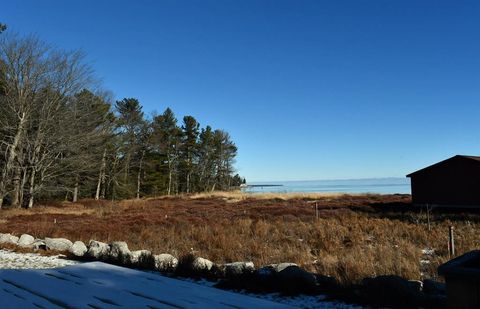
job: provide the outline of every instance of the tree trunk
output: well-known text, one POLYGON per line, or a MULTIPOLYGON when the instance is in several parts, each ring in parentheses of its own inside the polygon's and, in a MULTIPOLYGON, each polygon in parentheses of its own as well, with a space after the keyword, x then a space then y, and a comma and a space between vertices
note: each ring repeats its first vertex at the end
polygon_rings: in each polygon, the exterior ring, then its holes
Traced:
POLYGON ((170 195, 171 193, 172 176, 172 164, 170 159, 169 158, 168 163, 169 176, 168 179, 168 186, 167 195, 170 195))
POLYGON ((172 172, 170 168, 169 169, 169 175, 168 188, 167 195, 170 195, 171 191, 172 174, 172 172))
POLYGON ((142 165, 145 152, 146 151, 142 151, 142 153, 139 164, 139 169, 137 175, 137 187, 136 198, 139 199, 140 199, 140 195, 141 179, 142 165))
POLYGON ((34 201, 35 177, 36 172, 34 168, 33 167, 30 175, 30 179, 29 198, 28 207, 29 209, 33 207, 34 201))
POLYGON ((100 171, 99 173, 99 177, 98 179, 96 192, 95 196, 95 200, 99 200, 100 196, 101 188, 102 183, 104 183, 104 178, 105 172, 104 172, 106 165, 106 148, 105 148, 103 153, 100 171))
POLYGON ((187 172, 186 183, 186 192, 187 194, 190 193, 190 174, 191 173, 187 172))
POLYGON ((16 158, 16 153, 18 145, 23 134, 25 124, 26 120, 26 116, 23 112, 21 117, 20 117, 16 132, 12 143, 9 147, 8 153, 5 161, 5 165, 2 172, 0 179, 0 208, 2 207, 4 198, 6 194, 7 178, 11 171, 13 167, 15 156, 16 158))
POLYGON ((106 195, 106 177, 105 170, 102 175, 102 181, 101 188, 102 186, 101 193, 100 197, 103 199, 105 199, 106 195))
POLYGON ((26 168, 22 168, 22 178, 20 188, 19 205, 21 207, 25 206, 24 205, 24 189, 27 182, 27 170, 26 168))
POLYGON ((123 180, 124 184, 127 184, 128 180, 130 166, 130 162, 131 158, 130 152, 128 152, 126 158, 124 174, 124 178, 123 180))
POLYGON ((20 200, 21 180, 21 169, 20 167, 16 167, 14 172, 13 181, 12 203, 13 208, 14 207, 19 207, 20 205, 20 200))
POLYGON ((78 201, 78 196, 79 186, 78 179, 75 184, 75 186, 73 192, 73 197, 72 202, 74 202, 74 203, 78 201))

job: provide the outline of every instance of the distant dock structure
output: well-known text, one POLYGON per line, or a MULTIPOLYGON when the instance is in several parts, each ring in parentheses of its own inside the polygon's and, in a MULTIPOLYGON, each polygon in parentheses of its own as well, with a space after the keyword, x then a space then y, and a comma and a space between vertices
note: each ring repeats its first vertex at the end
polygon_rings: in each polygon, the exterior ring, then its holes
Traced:
POLYGON ((264 188, 277 187, 281 187, 284 185, 282 184, 243 184, 239 186, 242 191, 255 191, 255 189, 258 189, 263 190, 264 188))

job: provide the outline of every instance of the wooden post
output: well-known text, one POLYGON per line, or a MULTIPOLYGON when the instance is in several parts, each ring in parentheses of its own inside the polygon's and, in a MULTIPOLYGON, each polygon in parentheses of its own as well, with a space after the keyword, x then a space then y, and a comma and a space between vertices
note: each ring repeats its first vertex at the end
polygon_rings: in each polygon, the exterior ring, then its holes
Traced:
POLYGON ((427 218, 428 228, 429 232, 431 230, 430 221, 430 211, 428 203, 427 205, 427 218))
POLYGON ((455 227, 451 226, 449 228, 449 241, 448 246, 450 257, 451 258, 455 256, 455 252, 454 235, 454 228, 455 227))
POLYGON ((316 204, 314 206, 315 218, 317 221, 319 217, 318 202, 319 201, 315 200, 313 201, 308 201, 305 203, 310 204, 314 204, 312 203, 316 204))

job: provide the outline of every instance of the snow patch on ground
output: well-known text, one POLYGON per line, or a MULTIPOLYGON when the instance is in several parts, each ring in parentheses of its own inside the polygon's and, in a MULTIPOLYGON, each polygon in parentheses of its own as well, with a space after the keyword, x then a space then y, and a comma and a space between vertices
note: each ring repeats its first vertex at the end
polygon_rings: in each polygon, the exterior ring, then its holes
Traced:
POLYGON ((187 279, 181 280, 166 277, 154 272, 147 272, 134 270, 98 262, 80 264, 76 261, 68 260, 61 256, 42 256, 32 253, 17 253, 6 250, 0 250, 0 308, 25 308, 42 306, 46 308, 57 308, 66 305, 74 307, 87 307, 94 306, 103 307, 111 302, 125 307, 150 308, 176 307, 181 308, 221 308, 225 307, 244 308, 286 308, 290 307, 305 308, 329 308, 356 309, 361 307, 333 301, 327 301, 325 296, 309 296, 303 295, 292 297, 285 297, 276 293, 270 294, 263 294, 235 293, 214 288, 215 282, 205 280, 195 281, 187 279))
POLYGON ((334 301, 325 301, 326 296, 320 295, 315 296, 301 295, 292 297, 288 297, 282 296, 277 293, 272 294, 260 295, 255 295, 256 297, 273 301, 285 304, 296 307, 303 308, 314 308, 337 309, 361 309, 365 307, 348 304, 342 302, 334 301))
POLYGON ((422 253, 425 255, 433 255, 435 252, 435 250, 431 248, 424 248, 423 250, 422 248, 422 253))
POLYGON ((55 268, 62 267, 70 265, 78 264, 78 262, 72 260, 68 260, 63 257, 59 255, 53 256, 41 256, 37 254, 31 253, 17 253, 7 250, 0 250, 0 269, 40 269, 55 268))

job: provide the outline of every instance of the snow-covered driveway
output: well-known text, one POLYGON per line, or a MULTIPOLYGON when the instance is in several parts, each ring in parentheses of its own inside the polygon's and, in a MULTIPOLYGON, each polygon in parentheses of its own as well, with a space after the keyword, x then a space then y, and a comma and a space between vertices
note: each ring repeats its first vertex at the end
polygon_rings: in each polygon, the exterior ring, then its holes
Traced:
POLYGON ((134 270, 98 262, 93 262, 52 269, 0 269, 0 308, 117 308, 121 307, 128 308, 290 308, 286 305, 222 290, 145 272, 134 270))

